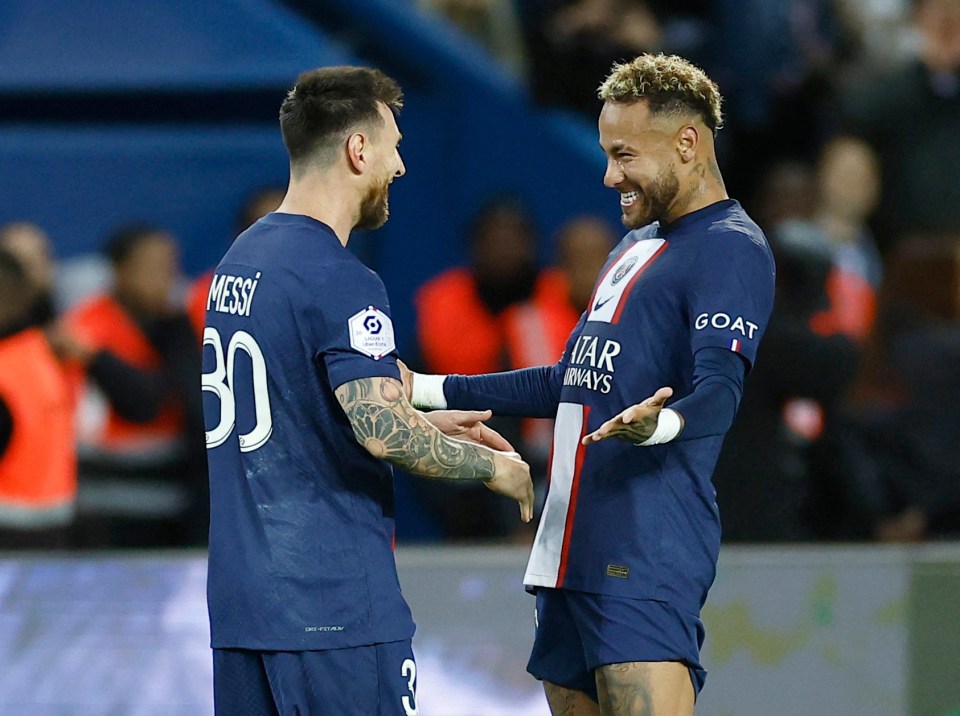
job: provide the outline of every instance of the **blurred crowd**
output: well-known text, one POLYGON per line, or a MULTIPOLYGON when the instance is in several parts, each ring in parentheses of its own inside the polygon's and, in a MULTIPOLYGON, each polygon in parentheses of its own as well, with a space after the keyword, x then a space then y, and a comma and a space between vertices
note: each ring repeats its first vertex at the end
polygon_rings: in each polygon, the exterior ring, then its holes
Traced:
MULTIPOLYGON (((681 54, 698 62, 717 80, 725 97, 726 126, 720 133, 720 153, 730 195, 741 200, 769 237, 778 262, 776 309, 715 476, 727 542, 830 540, 912 541, 960 536, 960 52, 960 1, 944 0, 419 0, 476 39, 526 83, 536 104, 596 120, 596 89, 612 63, 648 50, 681 54)), ((199 373, 209 272, 189 282, 181 275, 176 238, 160 226, 130 223, 105 239, 102 255, 57 261, 42 227, 16 221, 0 226, 0 549, 201 546, 206 538, 207 489, 199 373)), ((427 373, 478 373, 553 363, 591 295, 593 280, 622 231, 594 216, 572 217, 555 236, 542 237, 522 196, 486 196, 461 234, 466 263, 431 278, 415 293, 416 344, 402 348, 408 364, 427 373)), ((509 504, 483 488, 414 483, 415 498, 445 540, 531 539, 509 504)), ((494 424, 526 457, 543 492, 552 428, 548 421, 496 419, 494 424)), ((238 232, 278 206, 283 192, 273 187, 253 195, 238 216, 238 232)))
MULTIPOLYGON (((208 492, 200 374, 204 312, 211 272, 188 282, 181 273, 177 239, 158 225, 132 223, 120 227, 105 240, 101 254, 57 262, 51 241, 40 227, 22 221, 0 226, 0 549, 139 548, 201 546, 207 539, 208 492)), ((238 232, 279 205, 284 191, 273 188, 257 192, 241 210, 238 232)))

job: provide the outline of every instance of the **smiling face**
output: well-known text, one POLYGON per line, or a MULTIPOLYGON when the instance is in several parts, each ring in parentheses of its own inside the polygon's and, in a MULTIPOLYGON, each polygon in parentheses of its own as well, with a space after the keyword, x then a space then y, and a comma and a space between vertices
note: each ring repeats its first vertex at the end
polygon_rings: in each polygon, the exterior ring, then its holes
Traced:
POLYGON ((389 186, 393 180, 405 174, 405 167, 398 148, 402 138, 393 113, 386 105, 379 103, 378 109, 384 124, 368 134, 371 169, 370 183, 361 203, 357 228, 369 230, 381 227, 389 217, 389 186))
POLYGON ((666 119, 652 116, 645 101, 605 103, 599 118, 599 139, 608 160, 603 183, 619 192, 623 224, 630 229, 636 229, 658 220, 665 220, 676 201, 681 188, 677 173, 677 133, 670 130, 670 122, 666 119))

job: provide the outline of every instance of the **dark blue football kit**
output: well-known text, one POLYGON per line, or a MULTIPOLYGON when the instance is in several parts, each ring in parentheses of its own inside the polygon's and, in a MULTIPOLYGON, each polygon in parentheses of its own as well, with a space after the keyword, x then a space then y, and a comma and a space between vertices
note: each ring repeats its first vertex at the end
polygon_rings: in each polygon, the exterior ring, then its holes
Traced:
POLYGON ((392 469, 361 446, 333 391, 351 380, 374 377, 400 378, 388 301, 382 281, 342 245, 329 226, 305 216, 271 213, 240 235, 220 262, 209 291, 204 338, 203 387, 211 498, 208 592, 218 714, 270 713, 263 704, 281 704, 283 713, 415 714, 416 667, 409 644, 415 627, 400 590, 393 553, 394 521, 392 469))
POLYGON ((535 676, 596 695, 592 670, 604 664, 637 661, 682 661, 688 665, 698 691, 706 677, 698 658, 704 632, 698 616, 714 578, 720 543, 720 519, 711 478, 723 441, 739 403, 744 375, 752 364, 773 307, 774 263, 763 233, 734 200, 723 200, 662 226, 658 222, 627 234, 611 255, 597 282, 591 302, 568 341, 563 357, 554 366, 482 376, 448 376, 442 385, 447 402, 453 408, 490 408, 496 413, 556 417, 548 491, 524 581, 538 599, 537 634, 529 669, 535 676), (614 438, 582 446, 581 438, 665 385, 675 390, 668 406, 684 416, 684 432, 671 442, 643 448, 614 438))

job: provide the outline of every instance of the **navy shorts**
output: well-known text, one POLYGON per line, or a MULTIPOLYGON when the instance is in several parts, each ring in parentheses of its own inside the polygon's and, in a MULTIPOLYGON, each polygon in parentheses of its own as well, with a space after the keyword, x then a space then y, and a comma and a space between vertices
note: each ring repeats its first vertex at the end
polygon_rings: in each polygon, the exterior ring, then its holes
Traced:
POLYGON ((704 636, 704 628, 698 616, 686 613, 662 601, 634 599, 562 589, 540 588, 537 593, 536 636, 527 671, 537 678, 584 692, 596 701, 598 697, 594 671, 597 667, 613 663, 679 661, 688 666, 696 694, 700 693, 707 675, 698 659, 704 636))
POLYGON ((285 652, 232 649, 213 649, 213 662, 215 714, 219 716, 284 716, 298 714, 341 714, 348 716, 416 716, 416 668, 410 640, 356 647, 318 651, 285 652))

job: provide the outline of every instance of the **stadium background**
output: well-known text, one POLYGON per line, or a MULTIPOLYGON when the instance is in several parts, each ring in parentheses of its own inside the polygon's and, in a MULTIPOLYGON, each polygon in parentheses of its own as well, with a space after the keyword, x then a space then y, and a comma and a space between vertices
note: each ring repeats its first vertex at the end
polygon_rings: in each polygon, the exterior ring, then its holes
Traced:
MULTIPOLYGON (((572 113, 533 106, 522 80, 446 21, 407 2, 384 0, 239 0, 158 2, 6 0, 0 10, 0 220, 34 221, 49 233, 62 260, 97 250, 114 226, 135 218, 158 222, 179 238, 185 271, 195 276, 216 262, 232 236, 237 207, 252 190, 286 182, 285 156, 276 125, 276 111, 285 90, 301 70, 324 64, 375 64, 397 78, 407 94, 401 125, 408 175, 392 189, 391 221, 375 235, 357 237, 353 247, 386 281, 401 343, 413 333, 412 292, 429 277, 464 259, 461 229, 481 197, 511 189, 527 199, 543 236, 551 237, 566 219, 586 212, 617 219, 616 199, 600 182, 604 164, 591 122, 572 113)), ((705 619, 709 633, 704 660, 712 672, 698 715, 792 714, 908 714, 938 716, 960 713, 960 549, 949 545, 871 546, 849 547, 726 547, 705 619)), ((151 555, 11 556, 0 562, 0 714, 192 714, 210 712, 202 554, 188 552, 151 555)), ((537 686, 523 674, 533 601, 519 588, 524 552, 513 547, 403 546, 430 537, 401 481, 401 578, 421 627, 418 637, 422 714, 545 714, 537 686)), ((554 249, 545 237, 537 249, 546 263, 554 249)))

